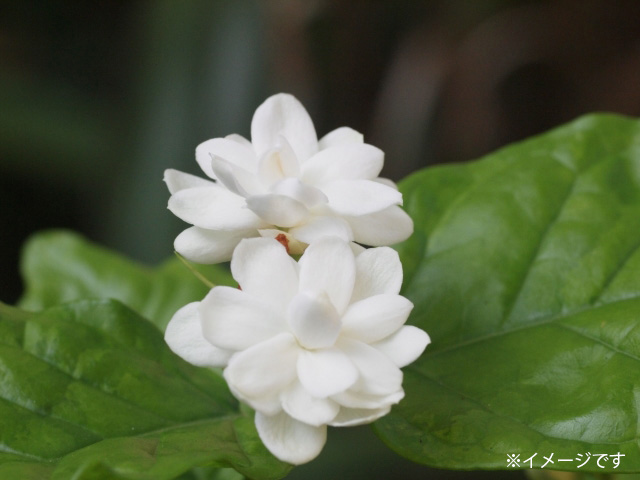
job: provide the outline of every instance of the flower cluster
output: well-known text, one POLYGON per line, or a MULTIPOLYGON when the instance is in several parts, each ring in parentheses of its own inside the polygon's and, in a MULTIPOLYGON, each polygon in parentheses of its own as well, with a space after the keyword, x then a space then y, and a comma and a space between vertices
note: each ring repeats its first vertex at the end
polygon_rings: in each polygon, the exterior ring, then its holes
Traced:
POLYGON ((171 170, 164 175, 172 195, 168 207, 181 218, 196 225, 177 237, 176 250, 192 260, 212 263, 231 258, 231 273, 241 288, 215 286, 203 300, 186 305, 173 316, 164 336, 171 349, 188 361, 199 366, 224 367, 224 376, 233 394, 256 410, 256 427, 264 444, 279 459, 295 464, 306 463, 318 455, 325 443, 327 426, 352 426, 371 422, 384 415, 404 397, 401 368, 417 359, 430 341, 425 331, 404 324, 414 305, 399 294, 403 271, 397 252, 385 246, 364 249, 357 244, 378 245, 404 240, 412 231, 412 222, 400 208, 401 196, 394 185, 377 177, 382 166, 382 151, 363 143, 361 135, 343 126, 317 141, 313 125, 303 107, 289 94, 270 97, 254 114, 251 143, 238 136, 210 140, 199 146, 196 155, 201 167, 215 182, 171 170), (303 253, 297 263, 290 254, 303 253))
POLYGON ((347 127, 337 128, 318 141, 312 121, 303 106, 292 95, 280 94, 268 98, 255 112, 251 127, 251 142, 237 134, 209 140, 196 147, 196 160, 210 181, 171 169, 165 172, 165 180, 171 194, 168 207, 176 216, 193 225, 177 237, 174 246, 176 251, 188 259, 200 263, 216 263, 230 260, 233 250, 242 238, 258 236, 273 237, 285 235, 291 252, 299 255, 310 242, 329 235, 370 246, 390 245, 404 240, 412 233, 413 225, 411 219, 400 207, 403 198, 391 181, 378 177, 383 165, 384 152, 363 142, 362 135, 347 127))

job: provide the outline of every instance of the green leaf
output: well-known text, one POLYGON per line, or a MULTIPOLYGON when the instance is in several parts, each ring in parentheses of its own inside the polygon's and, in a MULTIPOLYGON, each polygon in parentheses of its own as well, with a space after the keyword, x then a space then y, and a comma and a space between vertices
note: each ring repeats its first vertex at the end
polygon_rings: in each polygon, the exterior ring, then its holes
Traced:
POLYGON ((546 467, 558 470, 577 470, 579 454, 625 454, 616 470, 610 457, 601 470, 593 458, 580 471, 626 473, 640 470, 640 122, 611 115, 590 115, 546 134, 506 148, 470 164, 426 169, 402 182, 406 208, 415 221, 415 235, 399 247, 405 271, 404 294, 416 304, 410 322, 428 331, 433 342, 422 357, 405 370, 406 399, 376 425, 377 432, 393 449, 415 461, 442 468, 473 469, 506 469, 508 454, 519 454, 521 462, 536 454, 532 466, 541 468, 551 453, 555 463, 546 467))
MULTIPOLYGON (((21 268, 25 284, 25 293, 19 304, 24 309, 39 310, 73 300, 90 298, 117 299, 152 321, 163 331, 173 314, 180 308, 188 303, 201 300, 209 290, 178 258, 171 258, 155 270, 135 263, 102 247, 96 245, 76 234, 66 231, 50 231, 37 234, 28 241, 24 249, 21 268)), ((228 270, 221 266, 197 266, 200 273, 216 285, 235 285, 228 270)))
POLYGON ((251 478, 282 478, 291 468, 273 457, 260 442, 252 419, 243 414, 218 373, 189 365, 169 350, 157 328, 123 305, 113 300, 88 300, 55 307, 36 314, 27 314, 11 307, 0 307, 0 478, 41 479, 117 479, 158 480, 175 478, 195 466, 231 467, 251 478))

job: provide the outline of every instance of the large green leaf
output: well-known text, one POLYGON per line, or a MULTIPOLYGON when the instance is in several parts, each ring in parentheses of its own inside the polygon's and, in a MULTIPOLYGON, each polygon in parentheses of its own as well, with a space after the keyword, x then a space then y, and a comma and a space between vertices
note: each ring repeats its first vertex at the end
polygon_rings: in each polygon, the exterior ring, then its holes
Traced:
MULTIPOLYGON (((39 310, 72 300, 92 298, 112 298, 121 301, 152 321, 163 330, 175 311, 188 303, 201 300, 209 289, 183 264, 175 257, 155 269, 147 268, 86 240, 79 235, 66 231, 49 231, 35 235, 27 242, 23 254, 21 266, 26 291, 20 302, 20 307, 31 310, 39 310)), ((220 285, 233 285, 233 280, 228 270, 220 266, 198 266, 198 270, 213 283, 220 285)))
POLYGON ((232 467, 252 478, 282 478, 291 467, 276 460, 261 444, 250 416, 242 414, 218 372, 190 366, 170 351, 157 328, 130 309, 113 300, 88 300, 55 307, 35 314, 0 305, 0 478, 33 479, 172 479, 195 466, 232 467))
POLYGON ((376 425, 378 433, 394 449, 412 460, 442 468, 507 469, 507 454, 520 454, 520 462, 537 453, 532 465, 541 467, 552 453, 554 463, 545 467, 560 470, 576 470, 587 454, 625 454, 616 470, 610 458, 601 470, 592 459, 580 471, 640 472, 640 122, 611 115, 587 116, 544 135, 501 150, 472 164, 426 169, 402 182, 406 208, 415 220, 416 231, 412 238, 399 247, 405 270, 404 294, 416 304, 410 321, 428 331, 433 342, 422 357, 405 371, 406 399, 376 425))

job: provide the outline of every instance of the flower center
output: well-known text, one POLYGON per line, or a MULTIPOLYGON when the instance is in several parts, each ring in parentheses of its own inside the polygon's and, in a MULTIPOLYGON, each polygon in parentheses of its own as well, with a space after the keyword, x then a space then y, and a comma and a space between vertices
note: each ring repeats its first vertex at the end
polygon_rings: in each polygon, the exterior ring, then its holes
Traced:
POLYGON ((276 240, 284 246, 287 252, 287 254, 290 254, 289 241, 286 234, 282 233, 280 233, 275 237, 275 241, 276 240))

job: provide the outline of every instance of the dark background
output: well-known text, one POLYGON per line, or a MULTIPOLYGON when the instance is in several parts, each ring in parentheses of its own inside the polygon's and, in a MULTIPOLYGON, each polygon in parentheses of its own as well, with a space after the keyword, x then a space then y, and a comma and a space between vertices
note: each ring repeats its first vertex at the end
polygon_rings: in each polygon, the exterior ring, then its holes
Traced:
MULTIPOLYGON (((366 140, 387 152, 384 175, 397 180, 426 165, 472 160, 505 144, 539 133, 589 111, 611 111, 631 115, 640 115, 640 3, 636 0, 480 1, 206 0, 109 1, 1 0, 0 11, 0 300, 12 304, 22 292, 17 268, 20 246, 34 231, 54 227, 68 227, 140 261, 153 264, 171 255, 173 239, 185 226, 165 209, 169 194, 161 180, 165 167, 199 174, 193 153, 198 142, 235 132, 248 136, 252 112, 267 96, 282 91, 295 94, 309 110, 319 135, 346 124, 364 133, 366 140)), ((365 428, 334 432, 320 460, 294 470, 291 478, 387 478, 401 469, 403 478, 523 478, 523 474, 437 472, 400 460, 365 428)))

